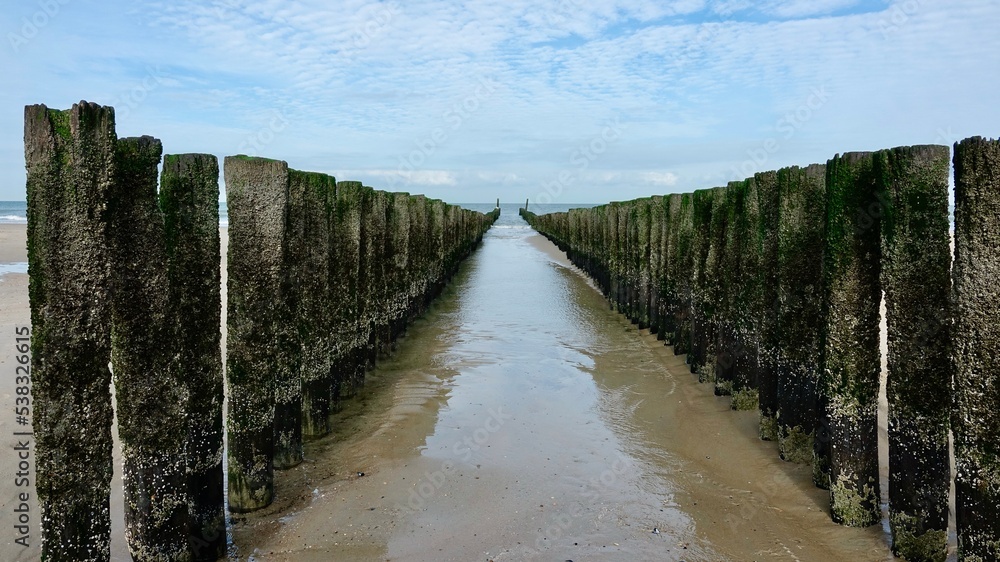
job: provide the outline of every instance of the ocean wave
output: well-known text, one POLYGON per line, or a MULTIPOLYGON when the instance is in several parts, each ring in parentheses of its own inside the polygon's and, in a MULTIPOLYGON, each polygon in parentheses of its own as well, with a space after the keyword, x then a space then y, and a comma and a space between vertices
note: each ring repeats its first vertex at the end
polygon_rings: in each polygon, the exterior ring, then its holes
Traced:
POLYGON ((27 219, 25 216, 13 215, 0 215, 0 223, 27 223, 27 219))

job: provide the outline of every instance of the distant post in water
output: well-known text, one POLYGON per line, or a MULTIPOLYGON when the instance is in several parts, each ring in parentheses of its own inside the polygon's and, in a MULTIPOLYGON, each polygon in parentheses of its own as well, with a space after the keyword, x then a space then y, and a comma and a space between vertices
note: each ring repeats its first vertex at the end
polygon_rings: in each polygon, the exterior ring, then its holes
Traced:
POLYGON ((25 160, 27 172, 27 234, 31 320, 31 378, 34 401, 33 429, 36 442, 36 488, 40 505, 41 557, 53 561, 108 561, 110 554, 110 524, 109 502, 112 473, 112 416, 110 358, 111 307, 109 294, 110 268, 106 239, 108 194, 113 182, 117 141, 113 108, 82 102, 65 111, 50 110, 41 104, 25 107, 25 160))
POLYGON ((1000 141, 973 137, 955 145, 955 257, 953 269, 953 374, 956 394, 952 419, 957 470, 956 485, 956 512, 960 560, 981 561, 1000 559, 1000 457, 997 446, 1000 441, 1000 426, 996 416, 1000 409, 1000 332, 997 321, 1000 316, 1000 287, 997 278, 1000 264, 1000 141))
POLYGON ((273 498, 273 478, 275 447, 275 386, 279 371, 286 368, 281 352, 283 325, 289 322, 284 307, 286 235, 289 198, 289 172, 286 162, 240 156, 226 157, 224 167, 229 213, 227 359, 229 395, 228 437, 228 481, 230 510, 237 513, 248 512, 268 506, 273 498))
POLYGON ((219 200, 219 168, 216 156, 205 154, 184 154, 164 156, 160 190, 160 206, 164 213, 166 250, 171 302, 179 319, 176 334, 181 380, 187 384, 187 465, 190 550, 194 561, 212 562, 226 555, 226 545, 223 458, 223 412, 224 386, 221 356, 221 327, 219 200))

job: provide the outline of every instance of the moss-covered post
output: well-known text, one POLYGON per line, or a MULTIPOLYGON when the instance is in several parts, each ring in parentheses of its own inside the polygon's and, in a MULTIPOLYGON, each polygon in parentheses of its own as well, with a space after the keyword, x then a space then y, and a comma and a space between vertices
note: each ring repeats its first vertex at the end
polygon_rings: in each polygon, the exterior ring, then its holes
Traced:
POLYGON ((362 280, 362 210, 365 189, 360 182, 342 181, 336 184, 336 205, 331 245, 336 250, 330 281, 331 305, 334 311, 336 336, 333 353, 333 384, 331 402, 335 405, 342 398, 353 395, 363 378, 367 363, 366 352, 368 341, 367 325, 362 322, 362 293, 360 284, 362 280))
POLYGON ((607 295, 611 309, 618 310, 620 287, 623 282, 621 272, 621 261, 619 257, 620 240, 619 221, 620 215, 619 211, 620 203, 612 202, 605 206, 607 217, 607 245, 604 251, 604 259, 607 264, 609 275, 609 283, 607 295))
MULTIPOLYGON (((301 463, 303 459, 302 426, 302 391, 303 387, 302 366, 303 352, 298 324, 302 289, 300 285, 304 280, 304 251, 297 251, 302 246, 298 236, 304 236, 304 232, 297 232, 290 221, 293 206, 291 182, 298 175, 297 181, 307 183, 300 173, 289 169, 286 178, 287 205, 283 247, 283 259, 281 287, 274 301, 277 313, 274 325, 277 337, 277 341, 272 353, 277 361, 274 376, 274 468, 281 470, 291 468, 301 463)), ((296 195, 302 196, 306 188, 298 187, 296 195)))
POLYGON ((171 300, 179 320, 176 333, 181 380, 187 384, 187 460, 189 543, 193 560, 210 562, 223 557, 226 551, 226 533, 223 461, 223 414, 224 384, 221 357, 221 325, 219 199, 219 169, 216 157, 208 154, 185 154, 164 156, 160 193, 160 206, 164 214, 166 251, 171 300))
POLYGON ((735 368, 734 327, 730 317, 730 300, 729 291, 733 288, 737 271, 732 267, 734 258, 730 246, 730 239, 736 204, 741 187, 734 182, 725 187, 716 189, 717 196, 713 210, 709 256, 707 261, 708 281, 708 292, 712 314, 713 338, 710 343, 711 354, 708 363, 712 370, 710 377, 714 384, 714 394, 721 396, 731 395, 733 374, 735 368))
POLYGON ((709 364, 709 356, 714 346, 711 342, 714 335, 710 292, 712 261, 710 254, 712 246, 712 221, 713 207, 717 193, 715 189, 704 189, 693 192, 693 225, 691 249, 692 257, 691 337, 690 350, 687 358, 691 372, 698 375, 699 382, 710 382, 714 375, 714 364, 709 364))
MULTIPOLYGON (((663 196, 652 196, 649 203, 649 245, 649 279, 647 284, 649 295, 648 299, 649 321, 650 332, 656 334, 659 340, 664 340, 661 304, 662 286, 664 271, 664 253, 666 202, 663 196)), ((588 219, 593 213, 587 213, 588 219)))
POLYGON ((882 284, 886 298, 888 355, 889 516, 894 552, 912 562, 943 561, 947 552, 948 498, 950 486, 949 446, 950 382, 949 298, 951 287, 951 264, 948 199, 949 195, 950 150, 945 146, 915 146, 881 151, 874 154, 873 170, 879 190, 887 207, 882 217, 882 284))
POLYGON ((446 233, 446 205, 442 200, 432 199, 429 203, 430 238, 428 252, 429 253, 431 278, 430 290, 426 296, 426 303, 428 304, 439 295, 444 285, 445 270, 444 255, 444 248, 446 233))
POLYGON ((673 284, 672 315, 674 319, 674 331, 671 338, 674 353, 678 355, 691 353, 692 322, 695 252, 694 209, 694 195, 686 193, 677 198, 671 196, 670 216, 671 232, 671 269, 668 273, 668 287, 673 284))
POLYGON ((425 305, 423 297, 426 293, 429 282, 428 242, 430 234, 429 230, 427 198, 421 194, 409 198, 409 221, 410 229, 408 237, 409 245, 408 263, 409 267, 408 307, 407 322, 411 322, 425 312, 425 305))
POLYGON ((100 561, 109 559, 110 527, 109 502, 112 473, 112 409, 109 373, 111 317, 109 289, 109 260, 106 242, 106 203, 113 182, 117 141, 113 108, 80 101, 67 111, 48 110, 44 105, 26 106, 24 135, 27 176, 27 232, 31 321, 31 378, 34 401, 33 429, 36 442, 36 488, 40 505, 41 558, 53 561, 100 561))
POLYGON ((159 140, 147 136, 118 140, 114 181, 109 196, 109 229, 108 246, 112 264, 111 286, 112 318, 112 361, 122 453, 126 536, 132 558, 139 561, 189 559, 187 486, 185 449, 187 433, 187 388, 179 373, 176 332, 178 318, 170 296, 163 216, 158 205, 157 170, 162 154, 162 146, 159 140))
POLYGON ((787 461, 807 464, 813 462, 815 434, 819 424, 817 387, 820 369, 823 300, 821 275, 825 227, 825 165, 812 165, 806 168, 792 167, 777 171, 780 196, 778 240, 778 331, 778 411, 779 447, 781 458, 787 461))
POLYGON ((879 330, 879 309, 881 298, 880 271, 880 219, 883 207, 877 196, 872 170, 872 154, 855 152, 836 156, 827 164, 827 229, 824 272, 824 290, 826 303, 823 369, 820 379, 820 388, 824 410, 822 414, 827 426, 832 517, 837 523, 861 527, 876 523, 881 519, 880 498, 877 415, 880 371, 879 330))
POLYGON ((762 242, 759 233, 759 222, 761 218, 759 207, 758 188, 755 178, 751 177, 741 182, 737 194, 739 199, 733 210, 731 221, 732 227, 727 242, 729 249, 730 262, 737 284, 731 291, 730 314, 733 324, 734 371, 731 407, 735 410, 755 411, 759 407, 759 388, 758 383, 761 310, 763 306, 761 259, 762 242))
POLYGON ((389 217, 387 239, 387 271, 390 282, 387 295, 390 348, 395 349, 395 341, 405 332, 407 321, 408 297, 412 272, 409 260, 410 230, 410 197, 408 193, 390 193, 388 211, 389 217))
MULTIPOLYGON (((747 361, 748 353, 747 344, 741 334, 749 304, 745 296, 748 274, 744 270, 751 240, 747 225, 747 181, 731 182, 726 189, 725 228, 720 265, 718 272, 720 286, 718 332, 718 347, 716 367, 716 395, 734 395, 733 406, 736 399, 735 390, 744 391, 750 386, 751 369, 747 361)), ((756 400, 752 399, 752 408, 756 410, 756 400)), ((746 404, 737 409, 750 409, 746 404)), ((749 398, 741 394, 740 401, 749 398)))
POLYGON ((761 299, 758 318, 760 341, 758 352, 758 383, 760 422, 760 436, 761 440, 778 441, 777 417, 778 407, 778 357, 779 341, 778 318, 779 305, 778 276, 778 241, 780 196, 777 172, 770 171, 755 174, 754 178, 757 186, 757 199, 760 216, 757 225, 757 238, 760 244, 760 271, 761 299))
POLYGON ((329 432, 331 372, 331 328, 328 314, 330 265, 328 207, 327 203, 329 184, 335 180, 323 174, 290 170, 287 269, 290 290, 295 294, 293 317, 300 349, 299 380, 289 379, 284 390, 289 394, 285 404, 279 399, 277 407, 288 409, 283 416, 276 415, 276 425, 279 419, 285 424, 283 430, 290 443, 287 449, 289 456, 281 466, 292 466, 301 461, 302 437, 319 437, 329 432))
POLYGON ((224 168, 230 222, 228 255, 227 360, 229 401, 228 430, 228 501, 230 510, 236 513, 249 512, 268 506, 273 498, 273 478, 275 447, 275 387, 281 371, 288 368, 281 353, 283 331, 289 322, 285 308, 287 227, 289 172, 286 162, 240 156, 225 157, 224 168))
POLYGON ((651 310, 650 306, 651 294, 652 263, 651 212, 652 199, 646 198, 634 202, 634 213, 636 218, 635 231, 635 246, 636 276, 637 288, 635 292, 637 301, 635 313, 639 329, 651 328, 651 310))
POLYGON ((1000 427, 1000 323, 1000 286, 997 282, 997 273, 1000 269, 1000 142, 974 137, 955 144, 955 258, 953 270, 953 372, 955 388, 953 423, 956 466, 956 511, 960 561, 1000 560, 1000 427))
POLYGON ((377 354, 377 333, 375 329, 375 323, 377 316, 377 300, 379 280, 376 278, 378 265, 377 260, 382 244, 377 225, 384 222, 384 214, 380 219, 375 211, 376 199, 372 189, 361 186, 358 190, 358 199, 360 207, 361 228, 359 254, 358 309, 359 335, 363 340, 363 370, 356 374, 353 386, 355 390, 360 388, 363 384, 365 372, 374 367, 377 354))
POLYGON ((376 295, 376 311, 375 327, 377 336, 376 345, 379 358, 387 358, 392 350, 392 311, 393 301, 392 288, 395 282, 393 278, 394 270, 392 238, 394 229, 393 221, 397 219, 393 212, 393 194, 376 190, 374 192, 376 204, 375 211, 379 221, 379 244, 377 252, 376 269, 377 280, 376 295))

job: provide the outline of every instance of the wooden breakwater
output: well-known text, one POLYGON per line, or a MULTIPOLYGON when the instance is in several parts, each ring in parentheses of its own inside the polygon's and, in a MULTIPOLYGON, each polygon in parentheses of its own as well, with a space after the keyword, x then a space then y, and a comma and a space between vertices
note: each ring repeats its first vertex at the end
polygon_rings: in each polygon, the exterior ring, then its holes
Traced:
POLYGON ((1000 337, 995 321, 1000 310, 996 273, 1000 259, 1000 142, 974 138, 955 144, 955 194, 954 261, 949 248, 949 149, 943 146, 920 146, 838 155, 824 164, 765 172, 727 186, 540 215, 521 209, 526 222, 553 241, 602 288, 613 307, 673 346, 702 382, 713 382, 718 395, 730 395, 733 409, 760 411, 760 438, 777 441, 782 459, 812 465, 816 485, 830 490, 831 518, 844 525, 867 526, 881 521, 877 415, 881 367, 879 306, 884 293, 888 331, 889 515, 893 551, 910 561, 945 560, 948 528, 949 430, 955 443, 958 539, 960 560, 1000 560, 1000 379, 997 371, 1000 337))
POLYGON ((31 366, 43 559, 55 561, 109 560, 113 403, 116 408, 122 447, 127 542, 134 560, 218 560, 227 552, 223 455, 228 455, 229 510, 244 513, 267 505, 273 496, 274 469, 293 466, 302 460, 302 439, 328 434, 331 407, 361 386, 365 373, 440 292, 500 213, 477 213, 421 196, 384 192, 326 175, 290 170, 285 162, 240 156, 225 158, 229 214, 227 371, 222 369, 220 272, 219 167, 215 156, 200 154, 163 155, 162 143, 153 137, 117 138, 113 108, 82 102, 63 112, 38 105, 25 107, 25 158, 27 170, 29 291, 32 325, 31 366), (228 451, 223 449, 223 398, 229 390, 228 451))

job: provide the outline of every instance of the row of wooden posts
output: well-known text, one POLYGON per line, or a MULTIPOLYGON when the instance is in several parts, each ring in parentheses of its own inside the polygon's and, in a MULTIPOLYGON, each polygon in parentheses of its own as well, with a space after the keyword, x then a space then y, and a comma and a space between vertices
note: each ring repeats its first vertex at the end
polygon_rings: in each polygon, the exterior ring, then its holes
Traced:
POLYGON ((957 517, 960 559, 971 561, 1000 560, 1000 282, 1000 143, 975 137, 955 144, 954 261, 950 249, 949 192, 950 152, 947 146, 919 146, 835 156, 825 164, 768 171, 721 187, 541 215, 522 209, 524 219, 566 251, 574 263, 592 276, 619 310, 675 347, 702 382, 714 382, 716 395, 730 395, 733 409, 760 410, 760 438, 777 441, 782 459, 812 464, 815 484, 830 490, 831 514, 836 523, 863 527, 881 521, 877 415, 880 384, 880 303, 884 293, 888 331, 889 513, 893 551, 910 561, 945 560, 949 509, 949 431, 953 436, 956 465, 957 517))
POLYGON ((321 174, 290 170, 285 162, 240 156, 226 157, 224 168, 229 213, 226 378, 221 347, 219 168, 215 156, 202 154, 162 155, 162 144, 152 137, 117 138, 113 108, 82 102, 63 112, 36 105, 25 108, 33 423, 37 443, 36 488, 41 509, 42 559, 52 561, 109 560, 113 402, 122 448, 127 540, 134 560, 216 560, 227 553, 223 455, 228 454, 228 504, 232 512, 248 512, 271 503, 275 468, 293 467, 303 459, 303 439, 328 434, 335 404, 362 385, 364 374, 442 289, 500 213, 484 215, 421 196, 383 192, 321 174), (228 392, 228 451, 223 449, 223 401, 228 392))

